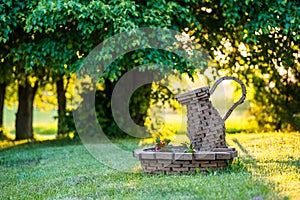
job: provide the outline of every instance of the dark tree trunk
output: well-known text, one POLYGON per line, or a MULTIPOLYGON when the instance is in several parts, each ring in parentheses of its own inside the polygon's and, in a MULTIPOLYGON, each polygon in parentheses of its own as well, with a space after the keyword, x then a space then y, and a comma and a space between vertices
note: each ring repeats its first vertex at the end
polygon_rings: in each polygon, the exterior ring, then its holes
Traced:
POLYGON ((275 131, 280 131, 282 127, 282 122, 283 121, 279 120, 276 125, 275 127, 275 131))
POLYGON ((64 134, 66 130, 65 129, 65 125, 66 115, 65 117, 66 109, 66 99, 64 85, 64 80, 62 76, 60 79, 56 81, 57 93, 58 111, 58 125, 57 134, 59 135, 64 134))
POLYGON ((29 83, 27 77, 24 85, 19 84, 18 89, 18 102, 19 102, 18 106, 18 110, 16 116, 16 140, 26 139, 30 139, 33 138, 33 103, 35 94, 38 87, 38 83, 36 82, 32 88, 30 83, 29 83))
POLYGON ((0 127, 3 127, 4 123, 4 105, 5 95, 6 87, 6 83, 1 83, 0 86, 0 127))

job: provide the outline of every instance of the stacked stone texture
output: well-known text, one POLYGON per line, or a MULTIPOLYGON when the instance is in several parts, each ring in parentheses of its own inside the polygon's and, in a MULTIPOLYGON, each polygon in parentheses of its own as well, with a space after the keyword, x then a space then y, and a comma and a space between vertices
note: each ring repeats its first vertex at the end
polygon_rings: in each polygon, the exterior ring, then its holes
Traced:
POLYGON ((206 172, 208 168, 212 170, 224 169, 228 164, 232 162, 233 158, 237 156, 237 151, 233 148, 226 147, 225 136, 225 126, 224 122, 238 105, 244 102, 246 95, 246 89, 244 84, 238 79, 234 77, 222 77, 215 83, 209 92, 209 87, 204 87, 182 94, 176 95, 175 98, 183 105, 187 105, 187 121, 188 131, 187 135, 196 148, 196 153, 184 153, 176 151, 170 152, 157 152, 153 149, 138 149, 133 152, 133 156, 139 159, 144 172, 148 173, 157 174, 163 173, 172 174, 185 173, 206 172), (241 85, 243 95, 228 111, 222 119, 217 110, 213 106, 209 98, 216 88, 223 80, 233 80, 241 85))
POLYGON ((188 118, 187 123, 188 131, 187 135, 192 143, 193 142, 197 150, 210 150, 216 148, 226 148, 225 135, 225 127, 224 122, 218 112, 213 106, 209 99, 210 95, 209 91, 209 87, 204 87, 182 94, 174 96, 182 105, 187 105, 187 114, 188 118))
POLYGON ((207 169, 216 170, 224 169, 228 164, 232 162, 233 158, 237 156, 237 151, 233 148, 220 148, 210 151, 201 151, 194 153, 165 152, 153 152, 142 149, 136 150, 133 152, 133 156, 139 159, 144 172, 154 174, 169 174, 188 173, 207 172, 207 169))

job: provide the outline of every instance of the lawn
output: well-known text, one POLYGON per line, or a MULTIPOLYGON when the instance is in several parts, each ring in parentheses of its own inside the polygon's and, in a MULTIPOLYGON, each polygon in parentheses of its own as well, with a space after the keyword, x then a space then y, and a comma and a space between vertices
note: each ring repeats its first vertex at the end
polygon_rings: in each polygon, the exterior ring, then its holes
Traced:
MULTIPOLYGON (((159 175, 153 176, 142 173, 140 169, 136 169, 132 172, 122 172, 109 168, 92 157, 79 140, 58 140, 26 143, 0 149, 0 199, 252 199, 256 197, 263 199, 298 199, 300 180, 299 170, 300 164, 300 154, 299 150, 300 142, 300 133, 263 133, 249 134, 239 133, 227 135, 227 141, 230 146, 236 147, 239 152, 239 157, 232 166, 225 171, 207 174, 185 175, 159 175)), ((114 140, 116 145, 122 146, 129 151, 138 148, 139 141, 135 139, 114 140)), ((179 135, 175 140, 185 140, 185 135, 179 135)), ((119 162, 125 162, 129 158, 124 157, 119 162)))

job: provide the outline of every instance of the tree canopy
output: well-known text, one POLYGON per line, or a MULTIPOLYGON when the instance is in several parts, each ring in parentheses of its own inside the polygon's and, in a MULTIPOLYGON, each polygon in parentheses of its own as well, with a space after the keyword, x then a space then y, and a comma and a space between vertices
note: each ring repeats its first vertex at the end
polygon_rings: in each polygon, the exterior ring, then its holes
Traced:
POLYGON ((216 5, 215 1, 211 1, 207 2, 206 9, 201 10, 198 19, 199 21, 203 18, 201 14, 204 13, 208 18, 213 19, 216 26, 207 26, 208 41, 204 41, 211 50, 212 57, 216 59, 220 69, 224 69, 230 74, 234 74, 244 79, 250 87, 254 89, 252 100, 252 112, 257 118, 259 123, 263 128, 276 129, 280 129, 289 127, 293 129, 299 130, 299 83, 299 57, 300 21, 299 17, 300 13, 300 5, 299 1, 248 1, 232 1, 221 1, 216 5))
MULTIPOLYGON (((0 42, 3 47, 0 51, 1 66, 0 73, 6 75, 0 77, 0 83, 9 84, 12 80, 16 80, 20 86, 19 90, 26 88, 31 90, 34 97, 36 87, 50 81, 64 86, 65 84, 57 81, 62 80, 78 70, 83 59, 94 47, 103 41, 119 33, 145 27, 170 29, 186 33, 197 42, 208 52, 217 65, 224 73, 237 76, 246 81, 249 87, 253 88, 252 105, 252 111, 262 125, 271 129, 280 129, 288 127, 299 130, 300 99, 299 84, 300 73, 299 56, 300 3, 296 0, 259 1, 251 0, 238 1, 232 0, 187 0, 183 1, 169 0, 158 1, 123 0, 81 1, 77 0, 65 1, 57 0, 23 1, 1 0, 0 5, 0 42)), ((125 73, 135 65, 154 62, 168 65, 182 72, 192 73, 195 66, 186 65, 181 59, 166 51, 142 49, 122 56, 108 68, 104 77, 111 82, 115 82, 125 73), (183 65, 171 65, 175 62, 183 65)))

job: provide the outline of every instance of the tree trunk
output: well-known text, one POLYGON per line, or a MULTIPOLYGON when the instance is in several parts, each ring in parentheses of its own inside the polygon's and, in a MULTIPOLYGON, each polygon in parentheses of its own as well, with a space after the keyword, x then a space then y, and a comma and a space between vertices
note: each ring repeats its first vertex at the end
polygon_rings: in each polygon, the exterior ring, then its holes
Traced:
POLYGON ((1 83, 0 86, 0 127, 3 127, 4 123, 4 105, 5 95, 6 87, 6 83, 1 83))
POLYGON ((17 114, 16 115, 16 140, 26 139, 30 139, 33 138, 33 103, 35 94, 38 87, 38 83, 36 82, 32 88, 30 83, 29 83, 27 77, 24 85, 19 84, 18 89, 18 101, 19 101, 17 114))
POLYGON ((280 131, 282 127, 282 121, 280 120, 276 123, 275 130, 276 131, 280 131))
POLYGON ((66 130, 65 129, 65 122, 66 116, 65 118, 66 108, 66 99, 64 85, 64 80, 62 76, 60 79, 56 81, 57 93, 58 111, 58 125, 57 134, 59 135, 64 134, 66 130))

